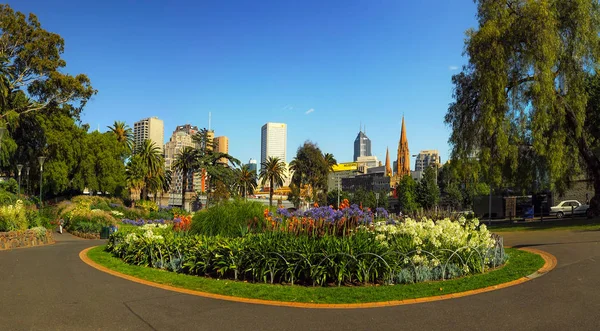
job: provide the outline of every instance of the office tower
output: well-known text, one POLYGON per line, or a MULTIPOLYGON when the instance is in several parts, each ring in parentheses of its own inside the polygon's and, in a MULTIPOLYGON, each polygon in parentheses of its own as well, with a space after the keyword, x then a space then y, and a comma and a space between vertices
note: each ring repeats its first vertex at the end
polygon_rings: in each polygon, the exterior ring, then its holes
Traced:
POLYGON ((282 162, 286 162, 287 131, 287 126, 283 123, 267 123, 262 127, 261 134, 261 164, 265 162, 270 157, 278 157, 282 162))
POLYGON ((162 120, 158 119, 158 117, 153 117, 149 118, 143 119, 134 124, 134 135, 135 149, 142 144, 144 140, 150 140, 159 148, 161 153, 163 152, 164 148, 164 124, 162 120))
POLYGON ((417 156, 415 162, 415 171, 424 171, 427 167, 432 166, 441 166, 441 159, 438 150, 421 150, 417 156))
POLYGON ((255 159, 250 159, 248 165, 249 170, 252 171, 254 170, 258 175, 258 171, 257 162, 255 159))
POLYGON ((361 157, 372 156, 371 151, 371 142, 370 140, 362 130, 360 130, 354 142, 354 161, 357 161, 359 157, 361 157))

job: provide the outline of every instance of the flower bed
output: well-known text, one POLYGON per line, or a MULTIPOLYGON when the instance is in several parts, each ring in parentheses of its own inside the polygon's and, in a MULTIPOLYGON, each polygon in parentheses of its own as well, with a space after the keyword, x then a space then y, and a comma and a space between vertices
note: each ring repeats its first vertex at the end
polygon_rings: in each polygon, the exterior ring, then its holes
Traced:
POLYGON ((119 232, 110 237, 107 249, 128 263, 195 275, 259 282, 320 286, 337 285, 413 283, 434 280, 443 280, 486 271, 502 265, 506 260, 501 238, 494 236, 476 220, 453 222, 447 219, 436 222, 430 220, 416 221, 409 219, 397 225, 387 221, 369 222, 365 212, 353 214, 350 210, 344 215, 333 215, 333 221, 327 221, 330 212, 324 209, 310 211, 313 215, 282 215, 280 220, 271 220, 271 229, 262 233, 250 233, 244 236, 231 238, 196 235, 181 235, 168 229, 140 229, 129 233, 119 232), (318 232, 318 225, 325 230, 318 232))

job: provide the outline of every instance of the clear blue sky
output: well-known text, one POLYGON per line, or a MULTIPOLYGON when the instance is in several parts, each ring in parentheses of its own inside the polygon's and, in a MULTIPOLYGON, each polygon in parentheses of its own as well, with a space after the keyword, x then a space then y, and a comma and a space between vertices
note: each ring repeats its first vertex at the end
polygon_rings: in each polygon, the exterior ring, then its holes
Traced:
POLYGON ((16 10, 35 13, 45 29, 60 34, 65 40, 66 72, 86 73, 99 93, 87 105, 81 120, 103 131, 117 119, 130 124, 142 118, 156 116, 164 120, 166 140, 177 125, 188 123, 202 127, 208 127, 208 113, 212 111, 212 127, 217 135, 227 135, 230 140, 230 153, 245 163, 251 158, 260 159, 260 129, 265 122, 283 122, 288 124, 288 163, 307 138, 317 143, 323 151, 333 153, 339 162, 352 161, 354 140, 362 122, 372 143, 372 153, 385 162, 385 150, 389 145, 392 160, 396 159, 401 117, 405 115, 410 150, 412 155, 423 149, 439 149, 444 163, 449 154, 448 138, 449 132, 443 121, 452 93, 451 75, 467 61, 462 55, 466 29, 476 26, 474 2, 470 1, 373 1, 133 1, 129 0, 81 1, 28 0, 9 3, 16 10))

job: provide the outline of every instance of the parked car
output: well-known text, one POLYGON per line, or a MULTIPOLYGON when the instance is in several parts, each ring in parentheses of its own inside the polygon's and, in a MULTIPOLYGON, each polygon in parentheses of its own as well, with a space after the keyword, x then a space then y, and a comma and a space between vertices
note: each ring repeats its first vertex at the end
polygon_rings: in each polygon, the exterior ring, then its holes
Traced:
POLYGON ((589 207, 589 205, 585 205, 576 200, 566 200, 559 203, 558 205, 551 207, 550 215, 554 215, 558 218, 562 218, 566 215, 571 215, 571 213, 574 215, 586 215, 589 207))

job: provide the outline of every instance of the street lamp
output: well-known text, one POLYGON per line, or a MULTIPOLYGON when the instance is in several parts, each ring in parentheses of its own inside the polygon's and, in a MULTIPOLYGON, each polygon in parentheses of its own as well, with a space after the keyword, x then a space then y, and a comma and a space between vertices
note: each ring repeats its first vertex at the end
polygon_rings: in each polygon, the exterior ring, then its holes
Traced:
POLYGON ((23 166, 22 164, 17 164, 18 176, 18 192, 17 196, 20 196, 21 177, 21 173, 23 166))
POLYGON ((39 159, 38 160, 40 165, 40 208, 42 205, 42 194, 43 176, 43 166, 45 159, 44 155, 37 158, 39 159))
POLYGON ((27 186, 26 195, 29 194, 30 190, 30 183, 29 179, 30 169, 29 163, 26 163, 26 168, 25 166, 26 172, 27 182, 27 186))

